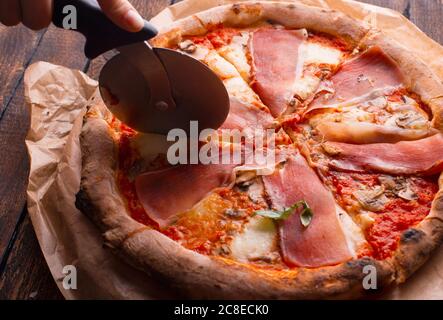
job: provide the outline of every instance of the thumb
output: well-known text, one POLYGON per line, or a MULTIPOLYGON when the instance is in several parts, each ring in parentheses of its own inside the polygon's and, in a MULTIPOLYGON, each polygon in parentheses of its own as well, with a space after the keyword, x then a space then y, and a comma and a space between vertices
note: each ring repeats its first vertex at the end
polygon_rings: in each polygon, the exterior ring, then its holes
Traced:
POLYGON ((144 20, 131 4, 126 0, 98 0, 99 3, 103 11, 110 20, 120 27, 128 31, 133 32, 138 32, 143 28, 144 24, 144 20))

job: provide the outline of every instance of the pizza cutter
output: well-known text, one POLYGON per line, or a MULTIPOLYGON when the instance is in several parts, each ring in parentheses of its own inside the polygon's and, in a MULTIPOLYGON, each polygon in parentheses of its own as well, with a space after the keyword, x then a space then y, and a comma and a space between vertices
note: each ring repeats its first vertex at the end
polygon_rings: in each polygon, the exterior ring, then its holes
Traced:
POLYGON ((146 21, 143 29, 137 33, 127 32, 112 23, 103 13, 95 0, 55 0, 53 19, 55 25, 62 28, 72 28, 72 13, 75 15, 77 31, 86 37, 85 54, 88 58, 93 59, 106 52, 115 49, 118 53, 104 65, 99 78, 99 85, 102 98, 112 113, 124 123, 139 132, 167 134, 174 129, 182 129, 189 135, 191 121, 198 121, 198 131, 210 128, 217 129, 223 124, 229 113, 229 96, 221 80, 205 65, 188 55, 169 49, 151 47, 147 40, 156 36, 158 32, 154 26, 146 21))

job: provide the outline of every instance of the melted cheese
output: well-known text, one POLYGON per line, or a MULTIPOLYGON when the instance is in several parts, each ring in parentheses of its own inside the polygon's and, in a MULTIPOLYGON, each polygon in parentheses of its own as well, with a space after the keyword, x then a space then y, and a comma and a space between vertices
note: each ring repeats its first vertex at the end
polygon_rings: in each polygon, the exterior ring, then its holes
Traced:
POLYGON ((367 242, 364 236, 362 231, 352 219, 344 210, 337 206, 337 212, 338 218, 340 222, 345 235, 349 250, 354 257, 356 257, 358 249, 360 248, 367 242))
POLYGON ((309 73, 308 73, 306 74, 305 74, 296 81, 293 87, 293 91, 295 95, 304 101, 306 100, 316 92, 320 84, 321 80, 317 77, 309 73))
POLYGON ((230 96, 232 96, 244 103, 247 104, 261 103, 260 99, 257 95, 243 79, 241 76, 236 77, 224 80, 224 84, 230 96))
POLYGON ((215 72, 221 79, 225 79, 237 77, 240 77, 240 75, 235 67, 229 62, 221 56, 215 51, 211 50, 205 58, 203 62, 207 64, 211 70, 215 72))
POLYGON ((192 53, 188 53, 184 52, 185 53, 196 59, 203 62, 211 50, 206 47, 201 45, 195 45, 196 50, 192 53))
POLYGON ((304 65, 306 66, 310 64, 315 64, 317 65, 322 64, 326 64, 332 66, 338 66, 340 63, 343 55, 341 51, 335 48, 331 47, 318 43, 308 41, 303 45, 303 49, 304 65))
POLYGON ((417 130, 430 129, 431 125, 428 115, 424 112, 414 100, 404 97, 406 102, 393 102, 389 101, 383 96, 373 99, 369 99, 362 101, 352 104, 334 108, 328 108, 322 113, 315 116, 310 119, 310 126, 316 127, 323 122, 348 123, 370 123, 382 125, 393 128, 400 129, 412 129, 417 130))
POLYGON ((238 261, 245 262, 265 256, 270 254, 276 250, 277 236, 277 229, 274 222, 270 219, 257 216, 252 218, 246 226, 243 232, 235 237, 230 246, 232 257, 238 261))
POLYGON ((234 97, 247 104, 256 103, 262 104, 258 96, 250 87, 245 79, 245 78, 249 79, 250 67, 244 53, 243 44, 248 41, 249 35, 248 33, 243 33, 246 35, 236 36, 231 44, 221 49, 220 53, 214 50, 211 50, 201 45, 195 45, 196 49, 193 53, 187 53, 192 57, 204 63, 222 79, 230 96, 234 97))
POLYGON ((226 79, 234 77, 239 77, 240 75, 236 68, 219 54, 214 50, 209 49, 202 45, 194 45, 195 49, 193 53, 188 52, 187 54, 196 59, 204 63, 215 73, 222 79, 226 79))
POLYGON ((238 71, 244 80, 248 83, 250 82, 250 77, 251 67, 248 61, 246 53, 247 44, 248 44, 250 36, 249 32, 243 32, 238 36, 234 36, 231 43, 228 45, 224 46, 218 50, 219 54, 233 65, 238 71))
MULTIPOLYGON (((239 261, 244 262, 257 259, 271 254, 277 250, 277 246, 278 232, 274 222, 270 219, 261 217, 254 217, 245 227, 243 232, 235 237, 230 246, 231 251, 233 258, 239 261)), ((358 227, 347 213, 337 206, 337 215, 345 235, 348 247, 351 253, 355 257, 357 257, 358 249, 362 247, 366 244, 365 238, 360 228, 358 227)))
POLYGON ((148 161, 152 161, 160 154, 167 154, 168 150, 172 143, 167 141, 166 136, 154 134, 139 134, 135 136, 131 142, 132 147, 136 149, 139 153, 142 159, 148 161))
POLYGON ((303 101, 314 95, 319 87, 322 80, 314 74, 320 69, 320 65, 329 65, 331 70, 336 68, 340 63, 343 56, 342 52, 335 48, 329 47, 325 45, 309 41, 305 41, 300 47, 299 52, 299 61, 296 72, 297 76, 293 89, 294 94, 303 101))

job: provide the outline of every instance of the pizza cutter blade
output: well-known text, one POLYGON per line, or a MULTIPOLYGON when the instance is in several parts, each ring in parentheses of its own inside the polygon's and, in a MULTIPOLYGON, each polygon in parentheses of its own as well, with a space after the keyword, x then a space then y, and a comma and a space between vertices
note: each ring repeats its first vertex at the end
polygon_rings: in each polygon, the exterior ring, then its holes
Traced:
POLYGON ((198 125, 198 132, 205 129, 218 129, 225 121, 229 112, 229 97, 223 82, 208 67, 192 57, 173 50, 161 48, 153 48, 146 42, 140 42, 117 48, 120 53, 107 62, 101 72, 99 80, 101 94, 106 104, 116 117, 129 126, 137 131, 150 133, 167 134, 174 129, 182 129, 189 135, 191 131, 190 126, 191 121, 196 121, 198 125))
POLYGON ((189 136, 191 120, 198 122, 198 131, 211 128, 216 129, 223 124, 229 112, 229 99, 228 94, 222 82, 209 68, 192 57, 173 50, 153 48, 146 41, 156 36, 158 32, 154 26, 146 20, 141 31, 134 33, 123 30, 106 17, 96 0, 54 0, 53 21, 55 26, 80 32, 86 37, 85 54, 88 58, 93 59, 108 51, 115 49, 120 52, 105 65, 100 75, 99 81, 101 94, 110 110, 127 125, 140 132, 166 134, 175 129, 183 129, 189 136), (66 15, 67 9, 75 9, 77 19, 74 27, 66 21, 70 21, 66 15))

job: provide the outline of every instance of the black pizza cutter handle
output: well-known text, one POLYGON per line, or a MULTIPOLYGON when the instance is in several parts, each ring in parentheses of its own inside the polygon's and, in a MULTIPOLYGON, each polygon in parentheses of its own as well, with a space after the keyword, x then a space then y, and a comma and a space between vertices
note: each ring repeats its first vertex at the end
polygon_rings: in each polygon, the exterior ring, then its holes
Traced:
POLYGON ((106 52, 115 48, 139 42, 148 40, 156 36, 158 32, 154 26, 146 20, 142 30, 135 33, 126 31, 113 23, 102 11, 96 0, 54 0, 53 21, 54 25, 60 28, 69 29, 79 32, 86 37, 85 54, 89 59, 93 59, 106 52), (76 25, 76 29, 71 27, 76 25), (75 20, 72 20, 73 16, 75 20))

